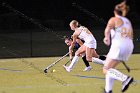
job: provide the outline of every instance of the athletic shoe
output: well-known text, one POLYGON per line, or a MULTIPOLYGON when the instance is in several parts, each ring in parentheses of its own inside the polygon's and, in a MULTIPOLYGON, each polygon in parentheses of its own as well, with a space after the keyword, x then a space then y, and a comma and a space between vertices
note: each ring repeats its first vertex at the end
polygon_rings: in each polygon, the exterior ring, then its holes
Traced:
POLYGON ((123 82, 122 83, 122 92, 126 91, 131 83, 133 82, 133 77, 129 77, 128 75, 128 78, 123 82))
POLYGON ((70 68, 64 65, 63 64, 64 69, 68 72, 72 71, 71 70, 70 68))
POLYGON ((93 68, 91 66, 89 66, 87 67, 82 71, 89 71, 93 68))
POLYGON ((105 88, 103 93, 113 93, 111 89, 109 92, 106 92, 105 88))

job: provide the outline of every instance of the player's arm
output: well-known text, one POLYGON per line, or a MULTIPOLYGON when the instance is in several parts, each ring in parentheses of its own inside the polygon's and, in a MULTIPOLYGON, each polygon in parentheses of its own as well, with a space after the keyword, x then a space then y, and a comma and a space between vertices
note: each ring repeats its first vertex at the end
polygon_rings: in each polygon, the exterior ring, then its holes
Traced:
POLYGON ((130 30, 128 34, 129 38, 132 39, 134 38, 133 33, 133 28, 131 23, 131 27, 130 30))
POLYGON ((73 38, 73 40, 70 47, 69 46, 69 51, 72 52, 76 42, 77 36, 76 32, 74 32, 72 36, 73 38))
POLYGON ((72 61, 73 56, 73 52, 72 54, 73 50, 72 52, 69 46, 69 53, 70 61, 72 61))
POLYGON ((109 46, 110 44, 110 35, 111 31, 110 33, 111 29, 114 29, 115 28, 114 19, 116 18, 113 17, 111 18, 109 19, 111 20, 109 20, 104 32, 104 37, 105 35, 104 39, 104 43, 109 46))

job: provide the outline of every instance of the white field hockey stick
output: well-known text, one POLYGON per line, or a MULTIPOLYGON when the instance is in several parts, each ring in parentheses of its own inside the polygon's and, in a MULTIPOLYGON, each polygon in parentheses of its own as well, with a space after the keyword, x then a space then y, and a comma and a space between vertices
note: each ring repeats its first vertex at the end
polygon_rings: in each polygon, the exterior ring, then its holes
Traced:
POLYGON ((44 72, 47 73, 48 72, 48 68, 49 69, 59 62, 65 57, 70 54, 68 53, 70 52, 67 53, 63 56, 48 66, 44 69, 44 72))

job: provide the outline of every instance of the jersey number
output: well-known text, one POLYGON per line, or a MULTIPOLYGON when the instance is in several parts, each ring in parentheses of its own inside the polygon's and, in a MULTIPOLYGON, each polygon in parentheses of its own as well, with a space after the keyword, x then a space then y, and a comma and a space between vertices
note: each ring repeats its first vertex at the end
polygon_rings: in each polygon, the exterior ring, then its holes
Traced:
POLYGON ((121 29, 121 36, 123 37, 127 37, 132 38, 133 36, 132 31, 129 29, 127 32, 127 27, 126 29, 125 27, 121 29))

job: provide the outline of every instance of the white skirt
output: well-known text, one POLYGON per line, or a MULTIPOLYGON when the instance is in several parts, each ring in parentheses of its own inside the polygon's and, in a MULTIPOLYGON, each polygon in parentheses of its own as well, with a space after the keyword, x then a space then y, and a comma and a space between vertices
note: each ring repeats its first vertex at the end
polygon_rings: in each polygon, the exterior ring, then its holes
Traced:
POLYGON ((115 60, 124 61, 128 61, 128 59, 132 53, 133 51, 134 45, 129 43, 129 45, 125 44, 127 45, 123 44, 121 46, 117 46, 113 45, 115 46, 112 45, 110 49, 108 55, 107 53, 107 57, 115 60))
POLYGON ((87 47, 96 49, 97 47, 97 43, 86 43, 85 41, 84 45, 87 47))

